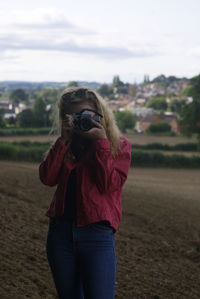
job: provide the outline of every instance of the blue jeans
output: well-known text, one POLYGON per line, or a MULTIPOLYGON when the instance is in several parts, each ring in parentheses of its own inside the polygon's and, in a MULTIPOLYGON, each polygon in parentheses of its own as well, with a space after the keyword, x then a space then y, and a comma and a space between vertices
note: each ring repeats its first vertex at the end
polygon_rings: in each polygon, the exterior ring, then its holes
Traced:
POLYGON ((49 227, 46 239, 46 249, 47 257, 57 292, 60 299, 114 299, 116 273, 116 257, 114 237, 114 233, 112 228, 102 223, 94 223, 81 227, 77 227, 74 221, 58 218, 50 218, 49 223, 49 227))

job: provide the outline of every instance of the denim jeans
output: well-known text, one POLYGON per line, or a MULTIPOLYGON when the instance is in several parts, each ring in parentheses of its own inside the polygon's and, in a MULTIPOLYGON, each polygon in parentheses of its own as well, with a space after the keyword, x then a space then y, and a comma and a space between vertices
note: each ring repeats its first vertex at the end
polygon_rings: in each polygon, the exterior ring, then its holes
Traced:
POLYGON ((113 299, 115 291, 116 269, 116 255, 113 229, 103 223, 94 223, 81 227, 77 227, 75 221, 58 218, 49 218, 49 226, 46 238, 46 249, 47 257, 59 299, 113 299))

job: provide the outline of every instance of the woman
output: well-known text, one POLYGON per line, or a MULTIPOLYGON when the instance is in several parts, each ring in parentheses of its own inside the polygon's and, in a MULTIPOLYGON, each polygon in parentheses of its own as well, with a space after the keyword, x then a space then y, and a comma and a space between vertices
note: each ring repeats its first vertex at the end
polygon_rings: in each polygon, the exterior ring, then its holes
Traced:
POLYGON ((39 166, 39 172, 40 180, 46 185, 53 186, 58 185, 50 205, 45 215, 50 218, 46 242, 46 250, 48 260, 58 295, 62 299, 114 299, 116 272, 116 260, 114 236, 120 224, 122 209, 121 201, 122 189, 127 177, 131 158, 131 145, 125 137, 121 136, 116 124, 112 113, 98 93, 91 89, 79 87, 70 87, 63 91, 58 102, 58 132, 60 136, 55 141, 39 166))

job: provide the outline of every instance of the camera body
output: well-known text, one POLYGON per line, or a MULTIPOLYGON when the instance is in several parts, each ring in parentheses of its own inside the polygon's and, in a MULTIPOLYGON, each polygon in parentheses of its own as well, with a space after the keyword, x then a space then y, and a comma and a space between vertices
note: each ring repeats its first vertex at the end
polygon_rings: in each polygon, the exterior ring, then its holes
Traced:
POLYGON ((71 114, 73 118, 74 127, 79 129, 83 131, 88 131, 93 128, 96 127, 92 121, 93 120, 100 122, 100 121, 103 116, 97 112, 93 110, 89 109, 84 109, 79 113, 73 113, 71 114))

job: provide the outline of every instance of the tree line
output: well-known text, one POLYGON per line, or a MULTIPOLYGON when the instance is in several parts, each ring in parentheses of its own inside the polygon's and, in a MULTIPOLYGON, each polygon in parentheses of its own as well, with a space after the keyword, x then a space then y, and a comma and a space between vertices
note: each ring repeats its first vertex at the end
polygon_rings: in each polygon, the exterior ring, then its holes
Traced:
MULTIPOLYGON (((35 101, 32 109, 26 109, 19 113, 15 119, 11 117, 10 119, 5 120, 3 117, 4 113, 3 109, 0 109, 0 128, 12 126, 23 127, 48 127, 52 125, 55 113, 55 104, 61 90, 51 89, 44 89, 37 93, 32 92, 28 94, 22 89, 13 90, 9 97, 13 104, 20 103, 30 103, 32 98, 35 101)), ((175 100, 170 103, 170 109, 177 112, 179 116, 179 123, 181 132, 188 136, 195 134, 200 140, 200 75, 199 75, 190 79, 190 85, 184 90, 182 94, 188 97, 192 97, 193 101, 187 105, 185 101, 175 100)), ((136 121, 136 117, 129 111, 113 111, 118 125, 122 132, 124 132, 128 129, 134 128, 136 121)), ((103 96, 112 95, 114 90, 119 93, 127 93, 129 85, 120 80, 119 76, 114 76, 112 85, 104 84, 97 90, 103 96)), ((147 106, 161 111, 167 109, 167 104, 163 96, 158 95, 147 102, 147 106)), ((163 132, 166 132, 170 130, 169 125, 161 124, 159 129, 163 132)), ((77 82, 73 81, 68 84, 68 86, 78 86, 77 82)), ((154 125, 152 130, 159 131, 158 125, 154 125)), ((134 94, 134 90, 131 92, 134 94)))

